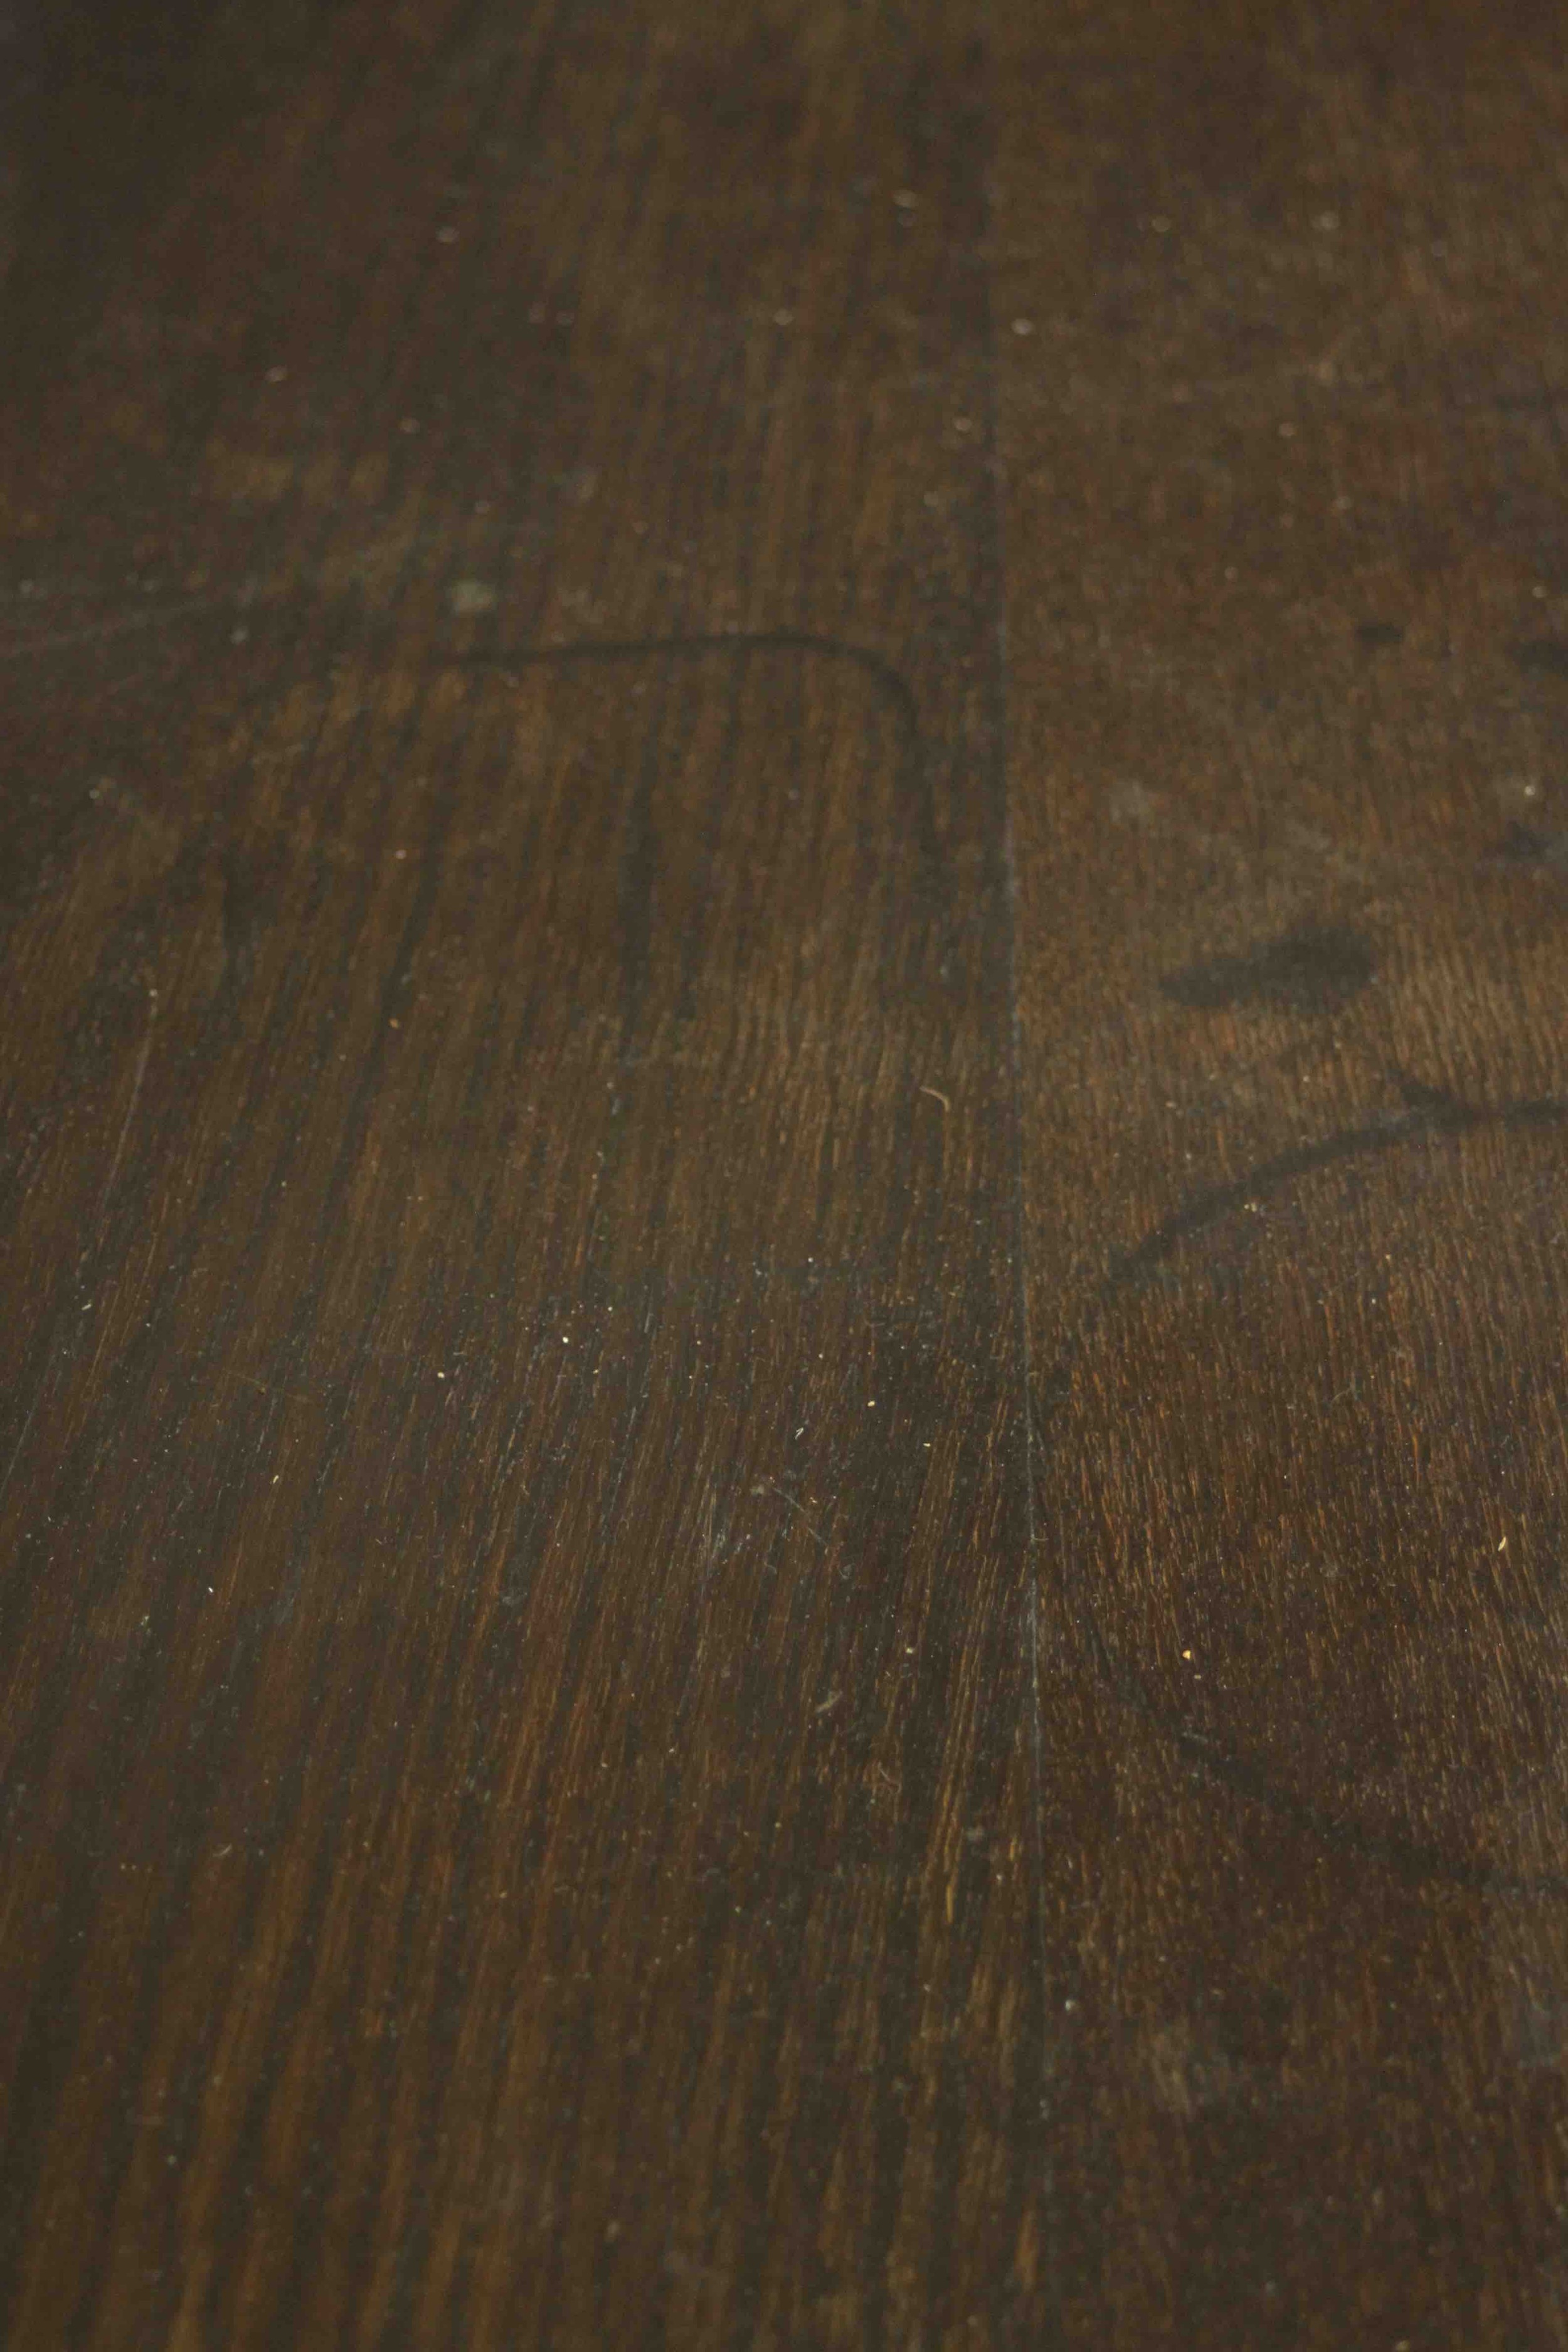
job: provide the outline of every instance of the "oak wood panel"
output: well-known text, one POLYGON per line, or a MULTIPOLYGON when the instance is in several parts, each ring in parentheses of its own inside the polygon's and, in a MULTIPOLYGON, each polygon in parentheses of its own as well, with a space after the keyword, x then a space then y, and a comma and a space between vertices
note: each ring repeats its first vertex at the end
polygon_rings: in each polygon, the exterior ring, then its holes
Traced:
POLYGON ((1056 2030, 1063 2295, 1085 2342, 1548 2345, 1563 2342, 1563 1668, 1564 909, 1559 857, 1567 633, 1562 529, 1563 42, 1559 11, 1427 9, 1006 10, 998 57, 997 277, 1008 626, 1009 781, 1017 851, 1026 1259, 1039 1506, 1047 1937, 1056 2030))
POLYGON ((426 0, 397 9, 279 5, 246 13, 124 7, 112 54, 89 12, 16 8, 0 36, 34 78, 0 176, 5 1284, 14 1370, 4 1398, 4 2332, 15 2343, 1553 2344, 1568 2337, 1563 2199, 1563 1013, 1562 20, 1552 8, 751 9, 717 25, 683 11, 426 0))
MULTIPOLYGON (((128 172, 141 209, 82 268, 5 403, 7 1193, 6 1568, 4 2334, 18 2345, 984 2340, 1049 2322, 1031 1675, 990 474, 984 441, 984 58, 959 13, 771 9, 722 26, 648 9, 439 5, 290 13, 293 63, 181 157, 82 159, 101 194, 128 172)), ((79 45, 50 120, 105 121, 79 45)), ((177 89, 219 87, 222 32, 195 28, 177 89)), ((21 235, 61 154, 27 150, 21 235)), ((9 316, 43 299, 23 264, 9 316)))

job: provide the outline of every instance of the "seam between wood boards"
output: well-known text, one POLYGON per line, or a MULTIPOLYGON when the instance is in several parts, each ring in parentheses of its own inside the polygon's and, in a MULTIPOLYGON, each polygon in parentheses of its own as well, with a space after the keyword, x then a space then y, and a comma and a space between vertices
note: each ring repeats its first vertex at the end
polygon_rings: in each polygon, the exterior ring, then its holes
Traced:
MULTIPOLYGON (((1032 1366, 1025 1262, 1026 1213, 1023 1132, 1023 1052, 1018 950, 1017 876, 1008 755, 1008 656, 999 346, 995 291, 996 120, 991 11, 985 10, 981 32, 985 43, 985 163, 982 179, 986 423, 989 489, 985 505, 995 605, 991 674, 993 777, 999 816, 1004 908, 1013 1207, 1012 1231, 1015 1344, 1020 1395, 1019 1470, 1024 1486, 1026 1570, 1019 1629, 1030 1684, 1026 1701, 1032 1796, 1030 1813, 1034 1964, 1040 2007, 1038 2123, 1049 2126, 1055 2050, 1050 2024, 1049 1969, 1045 1915, 1044 1758, 1032 1366)), ((1055 2177, 1047 2141, 1039 2179, 1047 2233, 1047 2293, 1053 2305, 1059 2305, 1060 2250, 1057 2241, 1055 2177)))

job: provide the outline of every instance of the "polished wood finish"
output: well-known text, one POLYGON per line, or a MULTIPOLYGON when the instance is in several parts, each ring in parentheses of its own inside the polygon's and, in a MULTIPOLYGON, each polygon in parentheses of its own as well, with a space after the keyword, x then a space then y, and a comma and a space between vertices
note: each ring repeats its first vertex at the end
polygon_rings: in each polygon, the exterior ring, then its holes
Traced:
POLYGON ((0 407, 4 1289, 0 2340, 16 2347, 1568 2343, 1565 1676, 1563 745, 1568 623, 1561 522, 1563 20, 1551 8, 970 8, 525 6, 518 0, 278 0, 243 14, 123 1, 0 26, 0 407))

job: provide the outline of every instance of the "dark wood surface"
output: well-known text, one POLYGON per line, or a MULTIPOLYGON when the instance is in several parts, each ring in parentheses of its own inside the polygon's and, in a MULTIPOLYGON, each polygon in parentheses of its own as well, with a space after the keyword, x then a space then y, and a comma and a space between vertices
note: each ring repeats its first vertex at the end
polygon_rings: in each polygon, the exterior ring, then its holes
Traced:
POLYGON ((753 6, 271 0, 253 8, 15 4, 0 19, 0 1293, 9 1340, 0 1426, 0 2342, 26 2348, 657 2345, 1527 2347, 1568 2344, 1568 548, 1563 521, 1565 17, 1551 6, 753 6))

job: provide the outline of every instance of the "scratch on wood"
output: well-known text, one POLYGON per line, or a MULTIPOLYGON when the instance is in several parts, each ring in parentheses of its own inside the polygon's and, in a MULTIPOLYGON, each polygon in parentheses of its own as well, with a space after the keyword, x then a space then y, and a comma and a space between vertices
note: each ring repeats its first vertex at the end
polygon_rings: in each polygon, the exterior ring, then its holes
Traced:
POLYGON ((203 597, 172 605, 89 623, 47 635, 19 639, 0 646, 0 663, 24 661, 37 656, 99 642, 214 611, 227 599, 203 597))
POLYGON ((157 992, 150 987, 148 1024, 138 1060, 130 1098, 121 1129, 99 1208, 94 1246, 101 1240, 107 1219, 109 1206, 139 1100, 149 1060, 158 1011, 157 992))
POLYGON ((800 1518, 822 1549, 826 1550, 827 1541, 812 1518, 778 1483, 771 1478, 764 1478, 752 1487, 753 1494, 762 1492, 764 1488, 770 1490, 784 1502, 788 1509, 800 1518))

